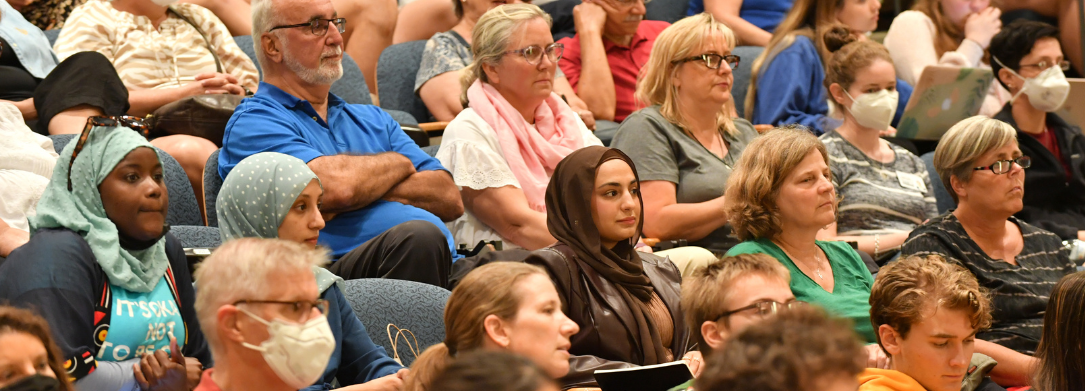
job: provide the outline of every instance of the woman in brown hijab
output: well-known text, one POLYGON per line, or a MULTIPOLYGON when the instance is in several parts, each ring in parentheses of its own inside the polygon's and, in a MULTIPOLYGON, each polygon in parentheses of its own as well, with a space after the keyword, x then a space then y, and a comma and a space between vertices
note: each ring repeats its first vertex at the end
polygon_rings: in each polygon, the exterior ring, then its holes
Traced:
MULTIPOLYGON (((551 178, 545 196, 548 230, 559 241, 552 246, 534 251, 526 262, 544 267, 556 285, 565 313, 581 328, 571 339, 569 374, 559 380, 564 388, 595 385, 593 372, 598 369, 613 369, 664 363, 686 354, 689 347, 689 335, 679 308, 681 276, 673 263, 656 255, 635 251, 634 247, 641 235, 643 205, 639 193, 639 182, 634 165, 628 156, 616 149, 593 146, 574 151, 558 164, 551 178)), ((683 357, 696 372, 701 360, 699 354, 688 354, 683 357)))

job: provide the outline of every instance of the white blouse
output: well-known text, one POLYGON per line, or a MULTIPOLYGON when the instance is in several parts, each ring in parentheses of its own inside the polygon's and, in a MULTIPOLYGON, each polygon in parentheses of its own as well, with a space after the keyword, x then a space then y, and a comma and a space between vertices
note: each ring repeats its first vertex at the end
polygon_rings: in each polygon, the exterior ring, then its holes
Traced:
MULTIPOLYGON (((467 187, 476 190, 512 186, 521 189, 520 184, 508 164, 497 138, 495 130, 470 108, 465 108, 446 127, 439 150, 435 157, 452 173, 454 181, 458 188, 467 187)), ((480 220, 468 209, 461 217, 447 224, 457 245, 465 244, 471 249, 480 241, 502 240, 504 249, 521 247, 504 238, 480 220)), ((602 146, 601 142, 583 122, 576 116, 578 126, 581 130, 585 146, 602 146)))
POLYGON ((33 132, 25 125, 22 115, 12 103, 0 103, 0 195, 0 218, 13 228, 29 232, 27 217, 35 214, 37 204, 50 180, 58 156, 55 152, 51 139, 33 132))

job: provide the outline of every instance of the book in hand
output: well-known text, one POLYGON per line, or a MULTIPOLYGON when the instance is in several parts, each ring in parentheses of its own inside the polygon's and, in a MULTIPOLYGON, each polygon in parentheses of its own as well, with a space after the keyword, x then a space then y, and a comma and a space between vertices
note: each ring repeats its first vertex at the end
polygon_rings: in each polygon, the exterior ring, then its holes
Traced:
POLYGON ((620 369, 606 370, 596 370, 593 375, 602 391, 665 391, 684 383, 694 377, 686 362, 680 360, 661 364, 620 369))

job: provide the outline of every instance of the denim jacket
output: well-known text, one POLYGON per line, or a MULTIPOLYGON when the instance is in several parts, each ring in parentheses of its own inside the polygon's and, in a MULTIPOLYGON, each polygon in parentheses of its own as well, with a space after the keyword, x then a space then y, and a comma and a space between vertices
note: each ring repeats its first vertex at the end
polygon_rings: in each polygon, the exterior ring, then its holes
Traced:
POLYGON ((13 50, 23 67, 35 78, 43 79, 56 67, 59 62, 45 34, 37 27, 28 22, 23 16, 5 1, 0 1, 0 36, 9 44, 4 46, 3 50, 13 50))

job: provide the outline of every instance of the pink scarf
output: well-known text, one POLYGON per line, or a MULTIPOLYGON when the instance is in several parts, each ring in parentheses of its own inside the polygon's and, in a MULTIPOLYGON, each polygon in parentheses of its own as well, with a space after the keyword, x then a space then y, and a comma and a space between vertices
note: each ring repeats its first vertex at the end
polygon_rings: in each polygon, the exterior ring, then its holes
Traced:
POLYGON ((530 207, 538 212, 545 212, 545 192, 554 169, 563 158, 584 146, 584 140, 576 120, 577 114, 554 92, 535 109, 535 130, 521 115, 493 86, 477 80, 467 90, 469 106, 488 124, 493 128, 506 161, 520 184, 530 207))

